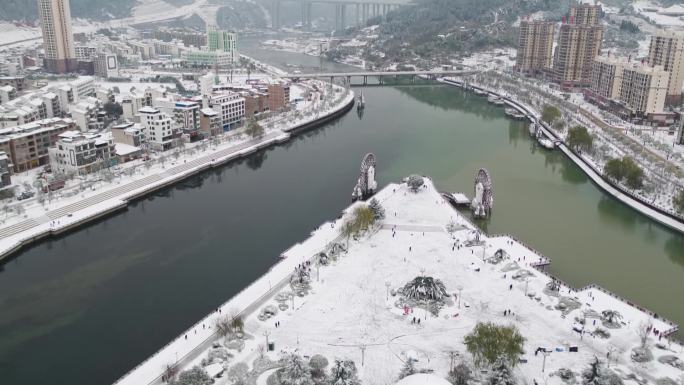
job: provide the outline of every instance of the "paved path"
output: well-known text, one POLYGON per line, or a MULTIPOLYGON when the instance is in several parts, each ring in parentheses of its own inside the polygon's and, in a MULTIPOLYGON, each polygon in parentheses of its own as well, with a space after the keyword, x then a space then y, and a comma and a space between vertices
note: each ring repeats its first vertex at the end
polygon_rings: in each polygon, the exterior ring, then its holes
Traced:
POLYGON ((445 232, 444 227, 435 225, 418 225, 402 224, 398 224, 384 223, 380 229, 386 230, 390 230, 394 229, 397 231, 424 232, 445 232))
POLYGON ((200 157, 190 161, 164 170, 131 182, 97 194, 89 196, 81 200, 50 211, 39 217, 35 218, 30 218, 6 227, 0 229, 0 239, 12 236, 35 227, 74 213, 74 212, 92 207, 100 203, 111 199, 120 198, 125 201, 127 195, 131 192, 156 183, 162 180, 198 167, 211 164, 216 159, 222 158, 231 155, 262 142, 270 140, 284 134, 280 131, 275 131, 266 135, 260 139, 253 139, 200 157))

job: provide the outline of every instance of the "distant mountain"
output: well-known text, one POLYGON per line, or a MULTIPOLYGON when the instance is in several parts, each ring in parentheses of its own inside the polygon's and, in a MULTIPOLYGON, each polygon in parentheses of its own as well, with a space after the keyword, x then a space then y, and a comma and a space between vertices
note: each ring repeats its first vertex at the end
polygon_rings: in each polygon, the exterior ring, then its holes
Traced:
MULTIPOLYGON (((73 18, 85 18, 95 20, 105 20, 113 18, 120 18, 130 15, 132 8, 136 5, 136 0, 70 0, 71 13, 73 18)), ((0 6, 0 20, 20 20, 33 21, 38 19, 37 0, 2 0, 0 6)), ((188 0, 169 0, 168 2, 173 4, 188 0)))
POLYGON ((369 23, 380 23, 377 32, 380 38, 373 44, 377 51, 385 54, 383 58, 373 57, 373 52, 369 53, 368 59, 379 65, 395 62, 413 62, 419 65, 421 60, 425 61, 440 60, 435 56, 456 54, 493 47, 514 46, 517 41, 517 28, 513 26, 520 17, 541 11, 547 12, 546 18, 558 19, 568 10, 571 0, 417 0, 414 5, 400 8, 389 14, 386 21, 374 20, 369 23))

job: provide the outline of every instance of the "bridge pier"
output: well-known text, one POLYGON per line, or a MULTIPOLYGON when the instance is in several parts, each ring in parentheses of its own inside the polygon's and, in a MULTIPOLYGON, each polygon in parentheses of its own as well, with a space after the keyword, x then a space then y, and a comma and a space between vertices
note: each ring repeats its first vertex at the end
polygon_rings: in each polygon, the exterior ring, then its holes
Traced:
POLYGON ((279 29, 280 27, 280 1, 278 0, 273 0, 272 4, 271 15, 272 19, 271 21, 271 25, 273 29, 279 29))
POLYGON ((340 9, 340 4, 335 4, 335 21, 334 30, 337 31, 339 30, 340 9))

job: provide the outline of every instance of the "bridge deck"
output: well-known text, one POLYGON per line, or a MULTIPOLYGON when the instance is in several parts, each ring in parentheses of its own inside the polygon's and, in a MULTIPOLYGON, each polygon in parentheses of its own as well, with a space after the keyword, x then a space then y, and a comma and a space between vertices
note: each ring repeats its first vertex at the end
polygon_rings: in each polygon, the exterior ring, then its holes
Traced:
POLYGON ((441 70, 437 71, 369 71, 347 72, 331 72, 292 74, 283 75, 284 78, 311 78, 334 77, 372 76, 418 76, 422 75, 443 76, 465 75, 477 72, 472 70, 460 70, 444 71, 441 70))

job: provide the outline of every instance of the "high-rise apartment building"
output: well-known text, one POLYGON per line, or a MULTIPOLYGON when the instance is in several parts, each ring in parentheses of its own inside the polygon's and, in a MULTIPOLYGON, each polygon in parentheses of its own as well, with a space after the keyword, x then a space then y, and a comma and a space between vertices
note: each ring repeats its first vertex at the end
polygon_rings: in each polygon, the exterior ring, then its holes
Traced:
POLYGON ((535 73, 543 69, 550 68, 552 63, 553 53, 553 41, 555 26, 554 22, 522 20, 520 24, 519 39, 515 69, 521 72, 535 73))
POLYGON ((601 14, 601 5, 582 4, 578 4, 570 8, 569 17, 572 23, 578 25, 598 25, 601 14))
POLYGON ((231 55, 231 61, 234 62, 238 61, 239 57, 238 50, 238 37, 237 33, 226 31, 225 30, 209 29, 207 32, 207 45, 209 51, 216 51, 228 53, 231 55))
POLYGON ((631 110, 634 116, 647 116, 650 114, 662 114, 664 108, 668 87, 668 83, 669 73, 665 71, 662 66, 651 66, 646 63, 632 63, 624 68, 620 90, 620 101, 624 102, 631 110))
POLYGON ((620 89, 622 82, 623 70, 629 64, 625 58, 619 57, 597 56, 593 62, 592 75, 590 90, 597 96, 608 99, 618 99, 620 95, 620 89))
POLYGON ((64 73, 76 70, 76 58, 71 23, 69 0, 38 0, 38 7, 43 37, 43 44, 45 51, 45 56, 44 60, 46 71, 56 73, 64 73))
POLYGON ((577 86, 588 86, 591 82, 591 74, 594 58, 600 54, 604 32, 603 26, 599 24, 600 6, 593 6, 582 4, 571 7, 569 22, 564 21, 560 28, 557 47, 554 53, 553 68, 553 80, 565 88, 577 86))
POLYGON ((684 81, 684 32, 680 31, 660 31, 651 37, 648 62, 652 65, 658 65, 663 67, 665 71, 669 71, 669 81, 666 104, 677 105, 681 104, 682 88, 684 81))

